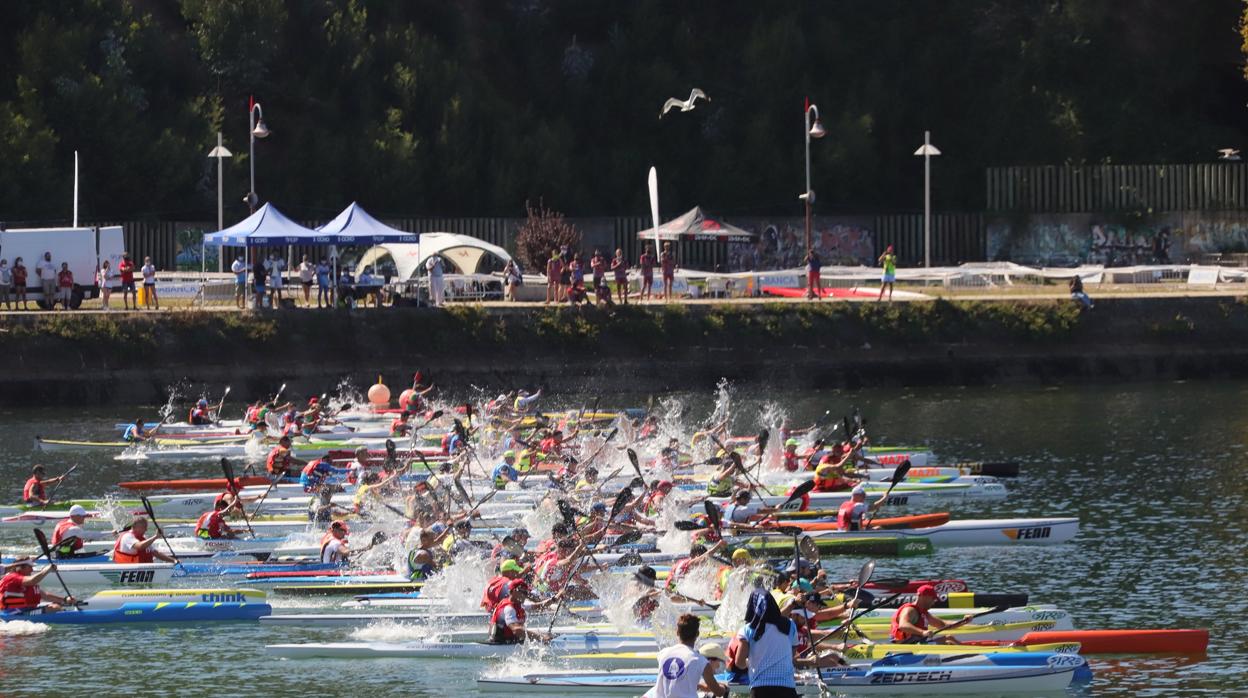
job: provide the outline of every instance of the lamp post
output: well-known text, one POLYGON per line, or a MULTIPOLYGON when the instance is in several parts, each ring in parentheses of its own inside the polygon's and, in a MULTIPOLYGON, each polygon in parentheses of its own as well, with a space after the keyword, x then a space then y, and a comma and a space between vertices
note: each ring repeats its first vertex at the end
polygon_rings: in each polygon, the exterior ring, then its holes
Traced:
POLYGON ((262 106, 251 97, 249 103, 249 155, 250 177, 250 189, 246 199, 250 212, 254 213, 259 200, 255 185, 255 162, 254 149, 256 138, 266 138, 270 133, 263 120, 262 106))
POLYGON ((815 195, 811 187, 811 162, 810 147, 812 138, 822 138, 826 132, 820 121, 818 109, 816 105, 810 103, 807 97, 805 109, 805 128, 804 132, 805 144, 805 189, 803 194, 798 197, 805 202, 805 241, 807 252, 813 249, 812 236, 812 205, 815 195), (813 126, 811 119, 812 112, 814 116, 813 126))
POLYGON ((913 155, 924 157, 924 268, 930 268, 931 225, 931 174, 930 165, 931 157, 941 155, 940 150, 930 143, 930 131, 924 131, 924 144, 913 155))
MULTIPOLYGON (((223 138, 221 132, 217 133, 217 145, 208 154, 208 158, 216 158, 218 162, 217 171, 217 196, 218 230, 224 230, 223 219, 223 160, 232 156, 231 152, 223 146, 223 138)), ((218 266, 218 273, 223 272, 223 255, 219 253, 218 266)))

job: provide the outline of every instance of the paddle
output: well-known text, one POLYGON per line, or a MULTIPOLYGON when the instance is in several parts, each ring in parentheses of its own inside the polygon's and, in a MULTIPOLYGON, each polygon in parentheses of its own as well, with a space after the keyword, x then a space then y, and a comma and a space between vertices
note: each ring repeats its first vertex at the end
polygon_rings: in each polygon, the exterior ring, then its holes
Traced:
POLYGON ((223 406, 227 396, 228 396, 231 391, 231 386, 227 385, 219 402, 217 410, 216 409, 217 420, 218 424, 220 421, 220 417, 223 406))
POLYGON ((608 434, 603 442, 583 463, 588 466, 615 437, 619 431, 619 427, 614 427, 608 434))
POLYGON ((673 526, 678 530, 683 531, 690 531, 702 529, 704 526, 695 521, 687 520, 679 520, 674 522, 673 526))
POLYGON ((418 432, 433 421, 443 416, 445 411, 439 409, 435 411, 419 426, 412 431, 412 438, 414 443, 418 432))
POLYGON ((180 565, 180 561, 172 546, 169 542, 157 520, 152 505, 146 496, 141 496, 141 502, 149 519, 168 548, 176 563, 180 565))
MULTIPOLYGON (((51 554, 47 539, 42 530, 36 528, 34 531, 35 536, 44 554, 48 559, 53 571, 61 585, 67 598, 73 598, 72 594, 68 588, 59 570, 56 566, 51 554)), ((76 610, 81 611, 81 609, 75 600, 74 606, 76 610)))
POLYGON ((243 518, 248 531, 253 538, 257 537, 251 526, 242 500, 241 489, 238 485, 235 477, 233 468, 226 457, 221 457, 220 463, 228 485, 237 499, 238 508, 243 518))
POLYGON ((270 402, 270 404, 276 406, 278 400, 287 387, 287 383, 283 383, 273 398, 270 402))
POLYGON ((851 627, 855 621, 864 615, 880 608, 885 607, 908 593, 903 591, 894 594, 863 609, 857 611, 848 619, 839 626, 829 632, 804 651, 801 656, 805 656, 811 653, 816 649, 818 645, 828 638, 834 636, 842 630, 846 630, 851 627))
POLYGON ((814 489, 815 484, 813 480, 801 482, 793 491, 793 493, 777 508, 782 510, 787 509, 790 504, 801 499, 808 494, 814 489))
POLYGON ((972 615, 933 631, 929 638, 941 633, 963 626, 975 619, 983 616, 1002 612, 1008 609, 1010 605, 999 605, 972 615))
POLYGON ((638 477, 643 477, 639 464, 639 460, 636 451, 630 447, 626 451, 628 459, 636 473, 638 477))
MULTIPOLYGON (((869 560, 860 570, 858 576, 851 608, 856 607, 862 589, 869 581, 874 572, 876 565, 875 560, 869 560)), ((847 643, 852 622, 846 624, 844 636, 842 642, 847 643)))
MULTIPOLYGON (((907 459, 895 469, 889 487, 882 501, 887 502, 888 498, 895 487, 905 479, 911 468, 911 462, 907 459)), ((870 520, 869 516, 870 512, 868 510, 868 515, 863 517, 862 527, 865 529, 869 526, 870 520)))
POLYGON ((64 481, 78 466, 75 464, 59 477, 56 484, 53 487, 47 498, 47 502, 42 505, 41 509, 46 509, 48 505, 52 502, 56 493, 60 486, 64 481))
POLYGON ((719 506, 708 500, 704 502, 704 510, 708 518, 708 522, 715 531, 718 538, 722 538, 722 525, 721 514, 719 506))

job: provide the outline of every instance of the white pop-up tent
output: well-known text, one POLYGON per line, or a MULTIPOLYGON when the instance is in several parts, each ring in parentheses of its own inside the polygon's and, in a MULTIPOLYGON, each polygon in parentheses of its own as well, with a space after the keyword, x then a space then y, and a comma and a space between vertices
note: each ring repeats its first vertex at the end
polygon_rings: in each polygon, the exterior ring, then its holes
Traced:
POLYGON ((396 271, 395 280, 404 281, 416 278, 422 271, 427 260, 434 255, 441 256, 449 266, 448 273, 461 274, 473 274, 484 273, 494 266, 500 268, 513 258, 501 247, 470 236, 443 232, 421 233, 418 244, 386 243, 369 248, 360 259, 356 266, 357 277, 367 267, 378 267, 392 261, 396 271))

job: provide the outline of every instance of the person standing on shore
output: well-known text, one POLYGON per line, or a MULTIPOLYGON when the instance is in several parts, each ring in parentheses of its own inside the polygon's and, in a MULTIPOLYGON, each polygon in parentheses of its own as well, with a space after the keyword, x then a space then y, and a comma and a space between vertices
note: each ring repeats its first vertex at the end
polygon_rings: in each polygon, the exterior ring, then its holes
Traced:
POLYGON ((110 309, 111 287, 111 280, 113 276, 110 261, 106 259, 102 261, 100 268, 97 273, 97 282, 101 294, 102 308, 106 311, 110 309))
POLYGON ((607 267, 607 262, 605 257, 600 250, 595 249, 590 261, 590 265, 592 272, 593 287, 597 298, 601 300, 604 294, 603 288, 605 285, 605 275, 607 267))
POLYGON ((558 304, 561 294, 560 280, 562 273, 562 263, 557 250, 552 250, 550 259, 548 260, 546 269, 547 283, 547 291, 545 300, 545 304, 550 304, 552 301, 558 304))
POLYGON ((652 295, 653 277, 655 262, 653 250, 654 249, 647 245, 639 260, 639 265, 641 273, 641 300, 650 300, 652 295))
POLYGON ((315 277, 315 267, 310 261, 308 256, 304 255, 298 269, 299 277, 303 292, 304 300, 304 307, 310 307, 311 303, 311 287, 315 277))
POLYGON ((725 696, 730 692, 728 686, 720 684, 716 677, 714 667, 708 658, 694 648, 700 633, 700 618, 692 614, 683 614, 678 619, 676 625, 677 644, 663 649, 657 655, 658 673, 654 687, 645 694, 648 698, 697 698, 702 690, 709 691, 712 695, 725 696))
POLYGON ((6 310, 12 310, 12 305, 10 295, 10 291, 12 283, 12 273, 6 259, 0 259, 0 302, 4 303, 6 310))
POLYGON ((674 255, 672 251, 670 242, 664 244, 663 252, 660 258, 660 263, 663 285, 663 299, 669 302, 672 298, 674 279, 674 273, 676 269, 676 264, 674 255))
POLYGON ((878 260, 883 269, 880 293, 876 301, 882 301, 885 289, 887 287, 890 303, 892 299, 896 272, 896 256, 894 252, 894 248, 891 244, 886 247, 884 252, 878 260))
POLYGON ((52 261, 50 252, 45 252, 43 259, 38 262, 36 266, 36 275, 40 280, 44 303, 49 310, 53 309, 56 298, 57 280, 57 271, 52 261))
POLYGON ((442 307, 444 303, 445 282, 444 281, 444 263, 440 255, 433 255, 426 261, 426 267, 429 277, 429 284, 431 300, 435 307, 442 307))
POLYGON ((316 266, 316 279, 318 288, 317 297, 317 307, 333 307, 333 295, 330 278, 331 268, 326 259, 322 258, 316 266))
POLYGON ((70 270, 67 262, 63 262, 57 276, 58 295, 58 299, 62 304, 64 310, 70 310, 70 305, 74 283, 72 271, 70 270))
POLYGON ((810 248, 807 253, 804 262, 806 267, 807 277, 807 289, 806 298, 818 300, 822 298, 821 289, 821 273, 822 261, 815 248, 810 248))
POLYGON ((284 270, 286 266, 286 261, 277 253, 271 255, 270 268, 270 284, 272 296, 270 306, 275 309, 280 308, 281 304, 284 299, 283 291, 284 287, 284 270))
POLYGON ((231 266, 231 271, 235 276, 235 300, 236 306, 240 309, 245 309, 245 287, 247 280, 247 266, 241 255, 236 257, 231 266))
POLYGON ((141 270, 145 292, 145 306, 150 309, 154 305, 154 310, 159 310, 159 302, 156 291, 156 270, 150 256, 144 258, 144 265, 141 270))
POLYGON ((265 299, 267 291, 267 283, 268 269, 267 260, 258 254, 256 260, 253 266, 252 272, 253 280, 253 291, 255 308, 260 309, 264 307, 265 299))
POLYGON ((610 267, 613 272, 617 296, 621 304, 627 304, 629 291, 627 278, 628 264, 622 250, 617 248, 614 259, 610 262, 610 267))
POLYGON ((27 269, 23 263, 23 257, 15 257, 12 273, 12 278, 14 289, 14 305, 20 301, 24 310, 28 310, 27 299, 27 269))
POLYGON ((124 308, 128 310, 131 308, 129 299, 133 299, 134 309, 138 310, 138 304, 134 278, 135 265, 131 259, 128 252, 123 252, 121 260, 119 264, 118 270, 120 274, 124 308))

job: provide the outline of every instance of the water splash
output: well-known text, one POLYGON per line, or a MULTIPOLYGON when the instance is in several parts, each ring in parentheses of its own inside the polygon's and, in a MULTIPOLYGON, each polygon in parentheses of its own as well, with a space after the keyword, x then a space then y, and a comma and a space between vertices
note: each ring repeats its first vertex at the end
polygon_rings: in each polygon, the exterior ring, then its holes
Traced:
POLYGON ((648 591, 629 576, 614 574, 607 572, 599 572, 587 577, 589 587, 599 599, 604 618, 619 632, 627 632, 636 629, 638 621, 633 609, 634 604, 648 591))
POLYGON ((165 403, 159 408, 158 412, 162 421, 176 421, 174 417, 176 413, 178 403, 183 393, 187 392, 187 385, 184 379, 171 384, 167 387, 168 397, 165 403))
POLYGON ((750 594, 754 591, 758 568, 746 568, 734 569, 730 574, 720 605, 714 616, 715 623, 718 628, 730 630, 737 627, 743 623, 750 594))
POLYGON ((426 581, 421 594, 423 598, 446 599, 446 610, 452 612, 474 612, 480 610, 480 601, 484 593, 487 582, 494 572, 494 564, 489 558, 463 553, 456 558, 454 563, 446 566, 426 581))
POLYGON ((42 634, 48 631, 51 626, 40 623, 22 620, 15 620, 13 621, 0 621, 0 636, 26 636, 42 634))

